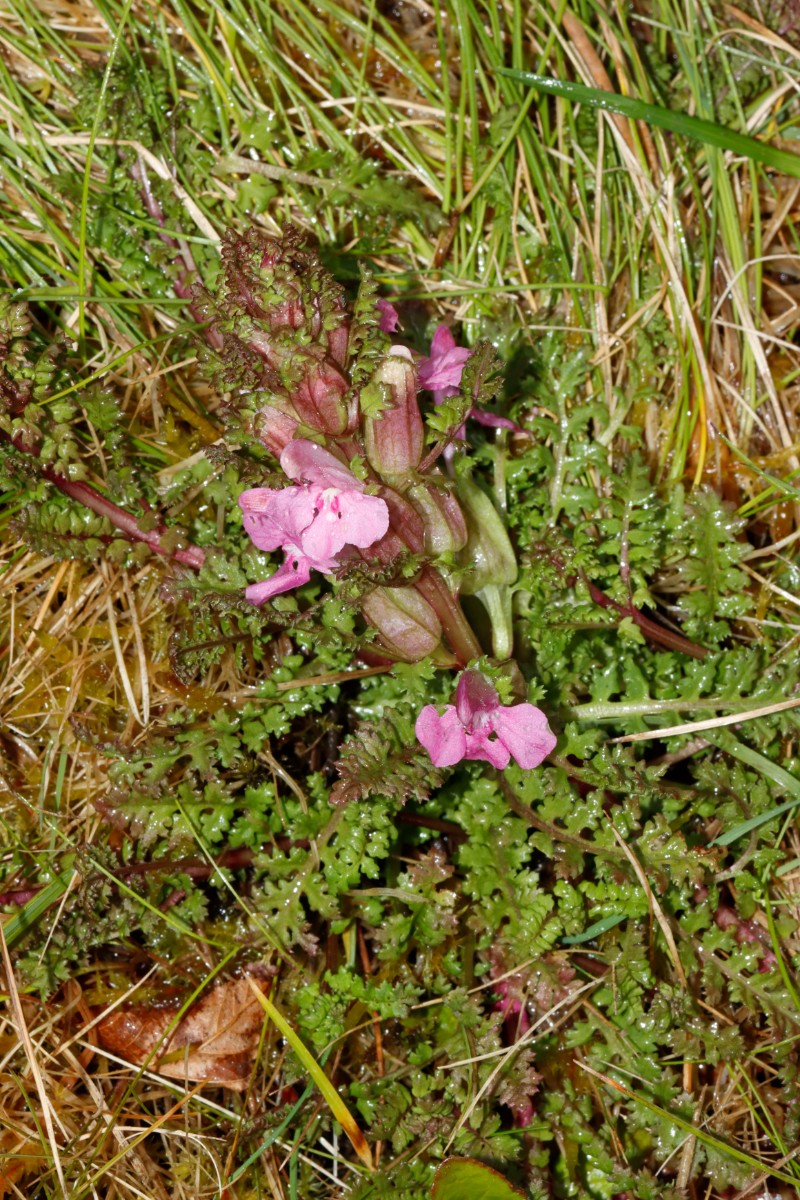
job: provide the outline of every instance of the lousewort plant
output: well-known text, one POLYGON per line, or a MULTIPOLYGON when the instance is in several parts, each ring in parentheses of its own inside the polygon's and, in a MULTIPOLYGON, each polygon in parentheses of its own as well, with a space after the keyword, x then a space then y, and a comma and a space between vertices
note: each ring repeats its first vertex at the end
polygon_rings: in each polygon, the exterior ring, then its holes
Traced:
MULTIPOLYGON (((452 462, 456 446, 467 452, 462 437, 468 414, 482 413, 481 398, 491 393, 492 357, 488 345, 475 353, 458 346, 445 325, 436 330, 429 358, 420 358, 393 340, 398 322, 397 310, 365 279, 351 310, 338 286, 294 235, 278 241, 253 233, 248 239, 230 239, 223 250, 224 281, 215 299, 199 294, 194 303, 208 320, 206 356, 216 377, 227 389, 232 420, 226 432, 227 440, 257 439, 278 458, 287 479, 284 487, 249 487, 239 498, 246 530, 259 550, 283 550, 285 561, 267 580, 248 585, 245 596, 256 605, 307 582, 315 570, 356 588, 361 615, 387 659, 414 662, 431 655, 440 666, 465 667, 485 651, 459 604, 458 592, 507 587, 517 576, 516 562, 504 527, 486 495, 452 462), (433 393, 426 427, 419 392, 433 393)), ((508 658, 512 650, 504 608, 487 606, 496 644, 508 658)), ((487 423, 514 428, 508 419, 486 415, 487 423)))

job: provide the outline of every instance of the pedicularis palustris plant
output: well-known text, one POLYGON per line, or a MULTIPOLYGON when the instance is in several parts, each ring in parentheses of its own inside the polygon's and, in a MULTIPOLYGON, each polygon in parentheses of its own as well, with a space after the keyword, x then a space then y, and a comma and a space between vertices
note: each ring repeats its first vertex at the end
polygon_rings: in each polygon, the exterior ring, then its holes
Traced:
MULTIPOLYGON (((465 668, 484 653, 458 602, 459 590, 482 594, 492 622, 495 653, 504 660, 512 656, 507 590, 518 574, 514 553, 495 506, 455 460, 464 456, 466 424, 470 417, 490 426, 514 429, 513 423, 486 410, 496 387, 497 366, 488 343, 471 352, 458 346, 444 325, 435 334, 429 356, 420 358, 395 339, 399 318, 392 304, 377 297, 374 283, 364 280, 352 308, 316 256, 291 235, 278 242, 256 234, 227 242, 223 252, 223 282, 215 296, 197 296, 197 306, 208 322, 206 359, 219 386, 226 389, 231 417, 227 438, 259 440, 277 458, 286 480, 246 489, 238 498, 246 531, 259 550, 283 552, 284 562, 266 579, 249 584, 244 595, 256 606, 309 581, 314 570, 356 590, 362 620, 376 635, 369 654, 410 663, 429 657, 442 667, 465 668)), ((471 686, 462 686, 455 721, 424 719, 419 735, 436 765, 450 765, 466 755, 501 762, 495 750, 500 701, 492 685, 473 669, 471 686)), ((556 744, 541 713, 531 705, 517 705, 514 712, 524 749, 514 755, 527 766, 537 765, 556 744)))

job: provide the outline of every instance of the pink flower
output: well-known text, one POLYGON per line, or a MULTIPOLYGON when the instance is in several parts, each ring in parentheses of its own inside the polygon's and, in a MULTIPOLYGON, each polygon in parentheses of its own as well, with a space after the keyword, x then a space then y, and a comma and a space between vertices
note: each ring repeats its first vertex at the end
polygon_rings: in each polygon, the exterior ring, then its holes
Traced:
POLYGON ((434 403, 438 404, 444 399, 457 394, 460 384, 464 366, 471 354, 469 349, 457 346, 450 330, 446 325, 439 325, 432 340, 430 357, 422 358, 419 364, 418 374, 420 386, 424 389, 432 391, 434 395, 434 403))
MULTIPOLYGON (((438 405, 444 400, 457 394, 460 386, 464 365, 472 353, 469 349, 456 346, 455 339, 447 326, 439 325, 432 340, 430 357, 422 358, 419 363, 418 376, 421 389, 432 390, 434 403, 438 405)), ((468 416, 485 426, 518 430, 518 426, 508 418, 497 416, 485 410, 473 407, 469 411, 468 416)), ((455 436, 463 438, 466 432, 463 425, 455 436)))
POLYGON ((246 587, 245 596, 252 604, 260 604, 271 597, 309 581, 311 569, 327 574, 337 566, 337 557, 347 544, 365 549, 386 535, 389 524, 389 513, 385 500, 364 494, 365 486, 333 455, 317 444, 304 439, 297 439, 286 445, 279 462, 289 478, 303 482, 280 489, 258 488, 246 490, 238 499, 244 515, 244 527, 256 546, 264 552, 282 548, 287 556, 283 564, 268 580, 246 587))
POLYGON ((466 670, 460 677, 456 691, 456 705, 447 705, 441 716, 433 705, 424 706, 415 723, 416 736, 428 752, 434 765, 440 767, 453 765, 463 759, 482 759, 503 770, 513 756, 520 767, 527 769, 537 767, 554 748, 557 740, 549 728, 545 714, 532 704, 523 703, 505 707, 501 705, 497 691, 481 673, 475 670, 466 670))
POLYGON ((379 328, 386 333, 394 333, 397 329, 399 325, 399 315, 392 303, 382 298, 380 298, 375 302, 380 314, 379 328))

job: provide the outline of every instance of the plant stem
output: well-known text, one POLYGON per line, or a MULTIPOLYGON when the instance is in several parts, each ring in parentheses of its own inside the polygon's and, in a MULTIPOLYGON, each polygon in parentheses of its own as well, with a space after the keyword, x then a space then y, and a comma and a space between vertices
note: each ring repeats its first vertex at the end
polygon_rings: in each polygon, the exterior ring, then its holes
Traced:
POLYGON ((587 580, 587 586, 593 602, 606 609, 613 608, 622 615, 630 618, 642 631, 646 638, 652 642, 665 648, 689 655, 698 659, 704 659, 708 653, 708 649, 676 632, 669 630, 643 614, 633 604, 623 605, 608 596, 592 582, 587 580))
POLYGON ((141 529, 136 518, 112 502, 86 483, 71 481, 47 467, 42 467, 42 474, 65 494, 101 516, 105 517, 130 540, 144 542, 155 552, 185 565, 198 569, 204 565, 205 553, 201 548, 190 544, 182 548, 172 548, 162 543, 162 537, 169 529, 162 525, 157 530, 145 531, 141 529))
POLYGON ((422 572, 416 586, 421 593, 428 601, 438 617, 449 644, 460 666, 465 666, 470 661, 481 656, 483 652, 457 601, 450 591, 438 571, 428 565, 422 572))
MULTIPOLYGON (((198 570, 204 565, 205 553, 200 547, 189 544, 181 548, 172 548, 161 543, 164 533, 171 532, 162 524, 157 530, 143 531, 135 517, 105 497, 92 486, 84 482, 72 481, 50 467, 42 466, 40 470, 43 477, 55 486, 63 493, 97 514, 106 518, 130 540, 144 542, 155 552, 198 570)), ((39 449, 26 444, 19 439, 13 439, 3 435, 19 452, 38 457, 39 449)))

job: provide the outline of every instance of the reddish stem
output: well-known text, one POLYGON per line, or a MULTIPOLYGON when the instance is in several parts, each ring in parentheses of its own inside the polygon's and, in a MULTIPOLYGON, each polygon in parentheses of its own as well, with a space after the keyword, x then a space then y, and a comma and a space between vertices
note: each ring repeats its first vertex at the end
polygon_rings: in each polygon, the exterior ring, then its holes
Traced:
POLYGON ((427 829, 431 829, 461 841, 465 840, 467 836, 462 827, 453 822, 431 816, 416 813, 406 810, 402 810, 397 814, 396 821, 427 829))
POLYGON ((451 593, 438 571, 428 565, 423 570, 416 584, 417 590, 424 596, 436 613, 450 646, 461 667, 474 659, 480 657, 483 651, 463 613, 457 600, 451 593))
POLYGON ((198 569, 204 565, 205 552, 200 548, 191 544, 183 548, 170 548, 162 544, 162 536, 169 530, 162 524, 157 530, 145 531, 140 528, 136 518, 103 496, 90 485, 80 482, 73 482, 46 467, 41 473, 65 494, 101 516, 105 517, 130 540, 144 542, 156 553, 169 557, 182 564, 198 569))
MULTIPOLYGON (((63 493, 97 514, 106 518, 130 540, 144 542, 155 552, 171 558, 180 563, 198 569, 203 566, 206 552, 190 543, 182 548, 170 548, 162 544, 162 538, 168 531, 168 527, 162 524, 157 530, 144 531, 135 517, 105 497, 92 486, 84 482, 72 481, 50 467, 42 465, 40 473, 63 493)), ((11 443, 19 452, 38 457, 40 451, 38 447, 29 446, 20 438, 10 438, 0 430, 0 436, 11 443)))
POLYGON ((592 601, 605 609, 612 609, 633 620, 651 642, 671 650, 686 654, 698 659, 703 659, 708 653, 708 649, 678 633, 665 628, 643 614, 631 603, 624 605, 611 598, 591 581, 586 581, 592 601))

